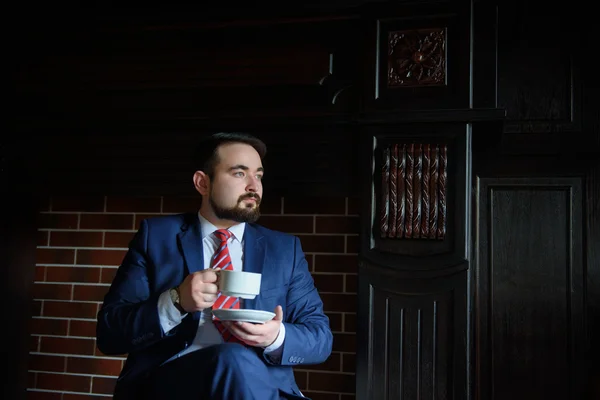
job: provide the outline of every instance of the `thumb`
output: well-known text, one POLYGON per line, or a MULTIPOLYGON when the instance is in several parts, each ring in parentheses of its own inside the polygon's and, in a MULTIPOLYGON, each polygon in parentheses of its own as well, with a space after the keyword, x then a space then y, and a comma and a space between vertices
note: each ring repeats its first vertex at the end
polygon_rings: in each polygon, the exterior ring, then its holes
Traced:
POLYGON ((276 314, 274 318, 272 319, 280 321, 283 320, 283 313, 282 308, 279 304, 275 309, 275 314, 276 314))

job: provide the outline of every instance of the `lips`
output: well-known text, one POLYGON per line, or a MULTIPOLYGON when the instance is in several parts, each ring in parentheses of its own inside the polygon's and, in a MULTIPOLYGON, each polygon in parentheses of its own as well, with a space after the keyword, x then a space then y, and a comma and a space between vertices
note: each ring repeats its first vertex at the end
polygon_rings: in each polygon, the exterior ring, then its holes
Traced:
POLYGON ((241 198, 240 201, 252 201, 258 204, 259 202, 260 204, 260 197, 257 195, 248 195, 241 198))

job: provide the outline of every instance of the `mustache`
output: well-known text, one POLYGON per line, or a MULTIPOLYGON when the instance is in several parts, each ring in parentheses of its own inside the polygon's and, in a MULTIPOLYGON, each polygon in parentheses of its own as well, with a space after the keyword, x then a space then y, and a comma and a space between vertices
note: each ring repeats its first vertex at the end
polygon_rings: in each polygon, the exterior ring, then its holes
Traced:
POLYGON ((240 197, 238 201, 239 202, 240 202, 247 199, 254 199, 258 202, 256 203, 260 203, 261 199, 259 195, 255 193, 248 193, 241 196, 240 197))

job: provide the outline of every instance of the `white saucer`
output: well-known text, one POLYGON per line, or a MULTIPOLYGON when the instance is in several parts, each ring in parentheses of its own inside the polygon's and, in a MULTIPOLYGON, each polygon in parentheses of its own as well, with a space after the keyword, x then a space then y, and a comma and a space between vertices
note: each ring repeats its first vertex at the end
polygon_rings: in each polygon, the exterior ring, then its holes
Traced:
POLYGON ((213 309, 212 311, 215 316, 220 320, 225 321, 236 321, 256 323, 264 323, 272 319, 275 315, 275 313, 266 311, 247 309, 213 309))

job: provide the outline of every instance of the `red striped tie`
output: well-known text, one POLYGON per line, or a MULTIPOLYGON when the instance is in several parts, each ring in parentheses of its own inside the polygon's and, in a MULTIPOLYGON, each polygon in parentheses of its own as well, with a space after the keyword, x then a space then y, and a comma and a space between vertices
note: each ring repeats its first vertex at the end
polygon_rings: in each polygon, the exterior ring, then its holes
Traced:
MULTIPOLYGON (((225 229, 220 229, 214 232, 214 233, 220 242, 214 256, 211 261, 211 268, 226 270, 233 270, 232 263, 227 243, 228 239, 232 236, 231 232, 225 229)), ((239 309, 239 298, 223 295, 219 292, 215 301, 212 307, 214 309, 219 309, 223 308, 228 309, 239 309)), ((227 330, 227 329, 213 314, 213 320, 215 325, 221 334, 225 342, 234 342, 244 344, 227 330)))

